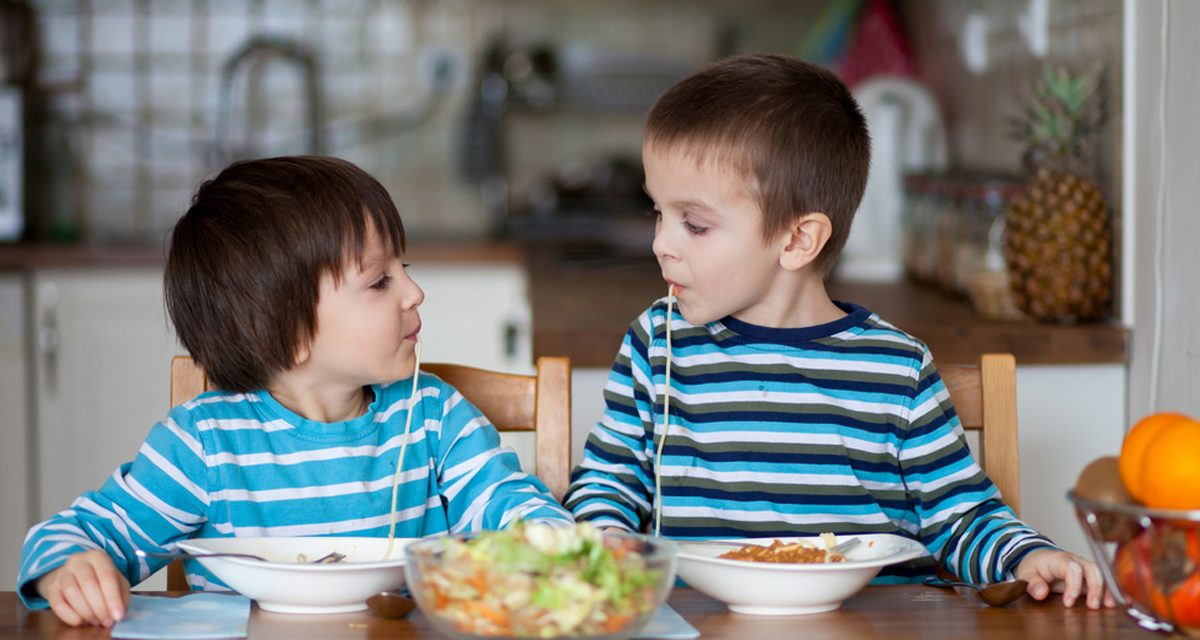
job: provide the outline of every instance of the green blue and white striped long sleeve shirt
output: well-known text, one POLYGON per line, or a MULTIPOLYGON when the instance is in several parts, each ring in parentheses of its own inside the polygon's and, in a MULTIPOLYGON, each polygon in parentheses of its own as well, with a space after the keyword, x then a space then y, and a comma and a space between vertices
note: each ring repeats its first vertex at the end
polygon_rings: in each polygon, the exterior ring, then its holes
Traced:
MULTIPOLYGON (((810 328, 780 329, 755 326, 730 318, 700 326, 691 325, 677 312, 673 315, 670 426, 661 459, 661 534, 675 538, 780 537, 822 533, 894 533, 922 542, 932 556, 883 570, 877 583, 916 581, 934 573, 935 558, 956 575, 975 582, 1002 580, 1029 551, 1053 544, 1021 521, 1001 502, 996 488, 973 459, 946 389, 924 344, 859 306, 837 303, 848 315, 831 323, 810 328)), ((666 355, 665 298, 640 315, 628 329, 605 388, 606 412, 591 432, 564 502, 579 520, 638 531, 651 523, 655 490, 656 447, 661 437, 666 355)))
MULTIPOLYGON (((392 483, 403 438, 412 378, 374 387, 374 399, 365 415, 338 424, 309 421, 286 408, 264 391, 242 394, 211 391, 172 409, 166 419, 153 427, 133 462, 121 465, 99 490, 83 494, 69 507, 31 529, 24 544, 18 587, 24 603, 34 609, 47 605, 33 590, 33 581, 64 563, 71 553, 102 548, 133 585, 139 583, 168 561, 138 559, 134 550, 162 551, 185 538, 248 536, 388 536, 392 483)), ((523 473, 513 450, 500 447, 498 434, 489 421, 453 388, 432 374, 422 374, 399 486, 396 537, 417 537, 440 533, 501 528, 516 520, 571 523, 571 518, 536 477, 523 473)), ((188 580, 193 589, 227 589, 198 563, 188 561, 188 580)))

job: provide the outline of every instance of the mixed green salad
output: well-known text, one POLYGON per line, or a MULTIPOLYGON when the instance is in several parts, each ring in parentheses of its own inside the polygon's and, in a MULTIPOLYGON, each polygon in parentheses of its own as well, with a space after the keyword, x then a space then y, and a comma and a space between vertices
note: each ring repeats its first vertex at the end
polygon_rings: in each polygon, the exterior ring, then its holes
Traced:
POLYGON ((506 530, 483 532, 469 539, 443 538, 440 546, 426 557, 415 559, 421 565, 419 583, 409 587, 420 591, 422 605, 463 633, 484 636, 550 638, 566 636, 601 636, 621 631, 634 619, 651 612, 660 603, 656 592, 662 580, 664 569, 650 567, 640 550, 645 543, 636 538, 605 536, 592 525, 582 523, 568 529, 535 524, 518 524, 506 530))

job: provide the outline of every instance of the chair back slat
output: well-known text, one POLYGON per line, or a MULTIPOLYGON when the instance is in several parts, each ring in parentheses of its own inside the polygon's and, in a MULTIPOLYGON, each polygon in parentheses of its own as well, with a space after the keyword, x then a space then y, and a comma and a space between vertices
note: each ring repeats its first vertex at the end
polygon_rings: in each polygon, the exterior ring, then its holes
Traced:
POLYGON ((535 431, 536 387, 537 380, 535 376, 511 374, 485 370, 466 366, 441 363, 422 364, 422 372, 433 373, 456 389, 473 404, 482 411, 499 431, 535 431))
POLYGON ((1000 491, 1004 502, 1019 514, 1020 500, 1018 431, 1016 405, 1016 362, 1011 354, 984 354, 978 365, 951 365, 938 368, 949 391, 951 398, 964 429, 980 431, 980 450, 977 455, 981 466, 1000 491))

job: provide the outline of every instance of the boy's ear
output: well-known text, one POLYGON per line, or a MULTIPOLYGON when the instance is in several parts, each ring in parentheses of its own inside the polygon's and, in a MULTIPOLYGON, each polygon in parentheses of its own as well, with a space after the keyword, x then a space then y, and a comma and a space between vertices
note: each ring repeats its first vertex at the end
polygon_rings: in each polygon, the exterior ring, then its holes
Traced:
POLYGON ((294 351, 292 368, 298 367, 304 364, 309 358, 311 356, 310 341, 305 341, 305 342, 297 346, 294 351))
POLYGON ((826 214, 818 212, 810 212, 802 215, 793 220, 785 232, 783 239, 784 245, 780 255, 780 263, 783 268, 792 271, 798 270, 813 262, 818 257, 831 236, 832 230, 832 222, 826 214))

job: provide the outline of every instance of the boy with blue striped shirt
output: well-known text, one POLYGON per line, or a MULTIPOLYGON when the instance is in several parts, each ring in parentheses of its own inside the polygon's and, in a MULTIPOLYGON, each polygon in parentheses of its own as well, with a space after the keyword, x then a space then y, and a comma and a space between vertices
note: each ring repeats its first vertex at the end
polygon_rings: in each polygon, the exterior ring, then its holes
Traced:
MULTIPOLYGON (((64 623, 110 626, 124 614, 131 588, 168 562, 138 558, 136 550, 164 552, 184 538, 254 536, 426 536, 432 534, 500 528, 518 520, 570 523, 572 519, 538 479, 521 472, 514 452, 501 448, 494 426, 450 385, 418 371, 421 291, 401 262, 406 243, 399 213, 383 186, 350 162, 324 157, 285 157, 235 163, 199 187, 190 208, 173 230, 164 283, 167 306, 179 339, 218 388, 172 409, 150 432, 134 460, 119 467, 100 490, 84 494, 69 507, 29 531, 17 584, 22 599, 31 609, 49 606, 64 623)), ((188 579, 193 590, 227 588, 199 564, 188 561, 188 579)))
POLYGON ((951 401, 925 345, 862 307, 830 300, 823 284, 845 242, 867 180, 870 143, 865 120, 845 85, 825 69, 781 55, 746 55, 720 61, 675 84, 648 113, 643 148, 646 187, 658 217, 653 248, 671 295, 652 304, 628 329, 605 387, 605 416, 594 426, 564 502, 579 520, 629 530, 649 529, 674 538, 777 537, 822 533, 893 533, 920 541, 931 554, 919 562, 884 569, 877 582, 917 581, 934 574, 936 565, 977 584, 1015 577, 1029 580, 1028 593, 1041 600, 1058 588, 1069 607, 1085 592, 1088 606, 1112 605, 1095 564, 1061 550, 1017 518, 970 455, 951 401))

